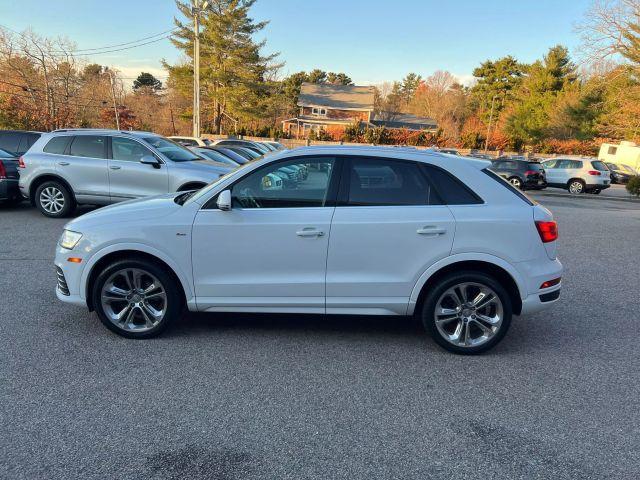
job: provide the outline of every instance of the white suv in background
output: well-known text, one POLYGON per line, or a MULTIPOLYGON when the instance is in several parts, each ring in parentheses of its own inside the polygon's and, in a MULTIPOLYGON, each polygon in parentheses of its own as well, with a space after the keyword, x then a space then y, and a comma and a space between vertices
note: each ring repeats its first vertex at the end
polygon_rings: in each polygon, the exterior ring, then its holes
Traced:
POLYGON ((603 190, 609 188, 611 183, 610 172, 604 162, 595 158, 583 157, 560 157, 541 162, 546 172, 546 180, 548 186, 561 188, 565 189, 574 194, 589 193, 598 194, 603 190))
POLYGON ((560 296, 562 266, 556 257, 557 227, 550 212, 532 201, 488 169, 489 162, 408 148, 338 147, 310 147, 277 153, 242 167, 199 191, 164 195, 104 208, 68 222, 59 243, 56 258, 58 299, 93 309, 107 328, 125 337, 144 338, 159 334, 179 317, 182 309, 205 312, 258 312, 379 315, 418 315, 439 345, 456 353, 479 353, 496 345, 506 333, 513 315, 525 315, 551 306, 560 296), (309 175, 295 184, 272 188, 273 174, 287 167, 305 168, 309 175))

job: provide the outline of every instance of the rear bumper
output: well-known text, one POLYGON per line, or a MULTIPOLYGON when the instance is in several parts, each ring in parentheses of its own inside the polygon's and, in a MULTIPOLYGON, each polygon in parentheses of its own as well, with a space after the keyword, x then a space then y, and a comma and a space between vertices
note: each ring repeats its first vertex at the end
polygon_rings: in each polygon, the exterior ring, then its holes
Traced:
POLYGON ((18 187, 18 180, 12 179, 0 179, 0 200, 8 200, 21 197, 20 191, 18 187))
POLYGON ((538 293, 528 295, 522 302, 522 310, 520 315, 527 315, 539 312, 547 308, 555 303, 560 299, 561 286, 557 286, 538 293))

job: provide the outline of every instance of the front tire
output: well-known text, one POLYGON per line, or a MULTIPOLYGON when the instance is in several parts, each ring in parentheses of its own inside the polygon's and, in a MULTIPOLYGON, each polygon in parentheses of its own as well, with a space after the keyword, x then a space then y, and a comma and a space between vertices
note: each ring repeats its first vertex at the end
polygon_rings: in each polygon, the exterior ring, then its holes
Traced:
POLYGON ((523 185, 524 185, 522 181, 519 177, 514 177, 516 176, 509 178, 508 181, 515 187, 521 190, 523 190, 523 185))
POLYGON ((71 193, 61 182, 55 181, 47 181, 38 187, 35 194, 35 202, 38 209, 46 216, 52 218, 62 218, 68 216, 75 208, 75 201, 71 193))
POLYGON ((128 338, 141 339, 155 337, 165 331, 180 315, 182 306, 178 287, 174 278, 156 263, 146 260, 132 259, 117 261, 106 267, 100 274, 93 285, 92 296, 93 304, 102 323, 109 329, 117 334, 128 338))
POLYGON ((502 340, 509 328, 512 316, 512 305, 509 295, 503 286, 493 277, 481 272, 467 271, 468 272, 451 273, 440 279, 437 285, 431 288, 424 301, 421 313, 423 325, 438 345, 451 352, 459 354, 478 354, 489 350, 502 340))

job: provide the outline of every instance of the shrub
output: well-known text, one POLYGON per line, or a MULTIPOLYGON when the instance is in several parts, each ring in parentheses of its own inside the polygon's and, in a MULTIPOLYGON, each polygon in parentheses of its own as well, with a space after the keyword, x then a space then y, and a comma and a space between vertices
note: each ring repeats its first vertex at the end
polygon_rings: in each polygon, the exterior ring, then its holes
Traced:
POLYGON ((640 176, 633 176, 629 181, 626 186, 627 191, 632 195, 634 195, 638 197, 640 197, 640 176))

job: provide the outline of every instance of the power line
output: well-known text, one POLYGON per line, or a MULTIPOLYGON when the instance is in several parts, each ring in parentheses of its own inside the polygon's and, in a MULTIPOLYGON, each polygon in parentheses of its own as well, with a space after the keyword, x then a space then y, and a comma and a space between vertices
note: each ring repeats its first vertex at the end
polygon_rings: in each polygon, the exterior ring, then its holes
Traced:
MULTIPOLYGON (((145 37, 132 41, 123 43, 110 45, 102 47, 98 47, 85 49, 79 49, 71 50, 70 53, 85 52, 89 52, 99 50, 109 49, 114 48, 136 44, 143 41, 155 38, 156 37, 170 33, 176 30, 179 27, 174 27, 174 28, 152 35, 145 37)), ((163 38, 167 38, 166 36, 163 38)))

